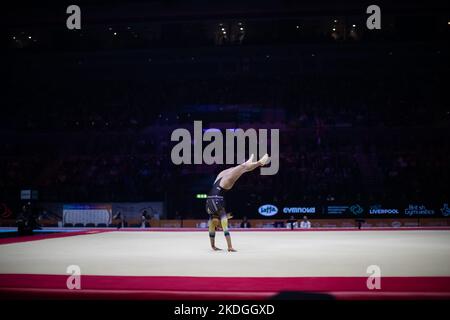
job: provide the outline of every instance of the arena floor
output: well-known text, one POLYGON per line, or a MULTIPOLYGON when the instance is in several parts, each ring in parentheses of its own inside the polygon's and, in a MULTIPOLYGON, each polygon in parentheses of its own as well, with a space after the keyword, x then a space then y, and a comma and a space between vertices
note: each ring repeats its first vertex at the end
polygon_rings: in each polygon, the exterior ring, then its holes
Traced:
MULTIPOLYGON (((294 292, 306 294, 322 293, 340 299, 361 299, 450 298, 450 230, 416 230, 312 231, 248 231, 232 232, 233 243, 238 252, 230 253, 223 251, 215 252, 210 249, 207 232, 169 231, 133 231, 91 230, 81 232, 42 236, 38 239, 31 237, 16 241, 12 238, 0 243, 0 293, 7 297, 54 298, 204 299, 265 299, 273 297, 282 292, 294 292), (69 265, 78 265, 81 270, 81 290, 67 290, 66 282, 69 275, 66 271, 69 265), (381 273, 381 289, 369 290, 366 285, 368 276, 367 268, 372 265, 379 266, 381 273)), ((224 234, 218 233, 216 242, 219 247, 226 248, 224 234)))

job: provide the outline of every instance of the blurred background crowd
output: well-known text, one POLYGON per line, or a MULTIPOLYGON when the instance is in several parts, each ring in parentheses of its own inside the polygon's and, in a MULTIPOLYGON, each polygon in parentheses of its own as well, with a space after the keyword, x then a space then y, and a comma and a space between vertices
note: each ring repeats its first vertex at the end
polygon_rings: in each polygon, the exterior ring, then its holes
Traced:
MULTIPOLYGON (((194 120, 202 120, 204 128, 280 128, 280 170, 276 176, 261 176, 256 172, 243 177, 230 197, 230 201, 241 208, 266 201, 313 203, 359 201, 383 203, 403 201, 449 201, 449 132, 450 110, 448 86, 449 24, 442 13, 421 11, 420 16, 415 17, 390 7, 383 19, 383 30, 369 32, 365 27, 365 14, 355 15, 352 6, 345 7, 341 16, 329 16, 308 4, 308 15, 302 9, 276 14, 272 11, 275 1, 263 1, 260 10, 246 9, 248 14, 216 16, 214 9, 169 14, 164 22, 150 16, 143 20, 129 5, 124 18, 105 21, 100 10, 86 16, 86 26, 77 32, 14 22, 8 31, 7 56, 2 63, 8 77, 0 115, 0 201, 16 201, 21 188, 37 189, 44 201, 83 202, 159 200, 166 203, 169 217, 181 214, 187 217, 202 217, 195 194, 208 192, 215 174, 224 169, 223 165, 174 166, 170 158, 171 147, 170 134, 175 128, 190 127, 194 120)), ((160 12, 168 9, 156 1, 150 1, 160 12)), ((59 23, 48 17, 48 25, 59 23)))

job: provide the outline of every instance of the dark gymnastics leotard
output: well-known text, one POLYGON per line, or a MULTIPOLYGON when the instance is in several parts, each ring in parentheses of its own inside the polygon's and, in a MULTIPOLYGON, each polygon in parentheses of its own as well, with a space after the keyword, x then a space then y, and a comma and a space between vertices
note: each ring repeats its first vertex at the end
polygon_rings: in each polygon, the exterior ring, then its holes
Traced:
POLYGON ((221 187, 220 186, 220 182, 222 178, 219 178, 213 185, 207 197, 206 204, 206 210, 209 215, 219 216, 219 217, 224 214, 226 214, 225 205, 225 197, 224 197, 227 190, 221 187))

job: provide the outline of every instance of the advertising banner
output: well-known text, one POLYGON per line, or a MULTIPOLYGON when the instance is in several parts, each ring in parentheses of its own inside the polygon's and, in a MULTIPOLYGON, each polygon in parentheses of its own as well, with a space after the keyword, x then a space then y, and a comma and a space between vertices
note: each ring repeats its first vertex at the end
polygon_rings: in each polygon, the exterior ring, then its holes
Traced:
POLYGON ((353 219, 376 218, 406 218, 446 217, 450 217, 450 210, 449 203, 437 204, 432 205, 423 203, 402 204, 396 203, 352 203, 348 204, 342 203, 336 203, 319 205, 315 204, 298 204, 272 203, 268 202, 257 207, 257 216, 270 217, 278 219, 284 219, 293 216, 305 215, 309 217, 322 218, 342 218, 353 219))
POLYGON ((325 214, 329 217, 333 216, 334 217, 353 217, 358 218, 364 216, 367 210, 365 210, 365 209, 362 205, 355 203, 356 204, 342 205, 327 205, 324 211, 325 214))
POLYGON ((371 205, 368 211, 368 215, 376 217, 376 216, 385 215, 395 216, 400 215, 401 210, 400 209, 393 206, 384 206, 380 204, 373 204, 375 205, 371 205))
POLYGON ((434 209, 430 209, 430 208, 422 204, 409 204, 407 208, 403 211, 406 216, 434 216, 436 212, 434 209))

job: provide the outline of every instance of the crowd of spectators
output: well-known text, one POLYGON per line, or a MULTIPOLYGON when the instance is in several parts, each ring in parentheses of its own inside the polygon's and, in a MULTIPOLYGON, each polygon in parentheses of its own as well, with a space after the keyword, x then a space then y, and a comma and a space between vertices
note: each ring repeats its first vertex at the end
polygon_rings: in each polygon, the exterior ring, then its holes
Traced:
MULTIPOLYGON (((450 176, 449 164, 449 142, 424 140, 419 133, 416 137, 414 146, 409 146, 403 138, 397 137, 396 142, 384 144, 377 140, 373 143, 356 139, 349 139, 337 128, 324 135, 319 143, 315 130, 303 131, 298 138, 293 137, 297 131, 292 131, 291 137, 280 139, 280 170, 275 176, 261 176, 258 172, 242 176, 239 182, 237 192, 230 194, 230 201, 238 202, 250 207, 269 200, 275 203, 301 203, 310 204, 329 202, 344 203, 356 201, 442 201, 449 196, 447 186, 450 176), (310 143, 305 143, 305 136, 310 138, 310 143)), ((170 157, 170 142, 167 148, 145 148, 146 137, 138 135, 125 139, 126 145, 118 144, 113 148, 103 147, 101 142, 95 141, 99 153, 88 144, 71 149, 64 142, 64 134, 58 134, 60 152, 54 158, 45 155, 19 156, 4 155, 0 157, 0 188, 7 194, 25 188, 39 189, 41 197, 49 201, 129 201, 160 200, 189 205, 196 193, 207 193, 216 173, 225 167, 221 165, 191 165, 177 166, 172 163, 170 157)), ((103 138, 106 145, 112 142, 106 133, 103 138)), ((384 139, 393 139, 389 130, 384 139)), ((161 135, 160 140, 169 136, 161 135)), ((42 141, 36 148, 46 142, 42 141)))
POLYGON ((334 70, 335 65, 324 60, 312 63, 317 67, 301 72, 310 62, 303 62, 299 68, 295 57, 285 57, 289 62, 276 62, 266 70, 261 61, 255 62, 243 60, 228 73, 227 62, 220 62, 210 78, 202 77, 209 69, 198 70, 194 64, 184 71, 191 76, 144 77, 122 72, 123 78, 85 67, 63 81, 53 74, 25 77, 20 72, 13 79, 14 84, 6 94, 8 103, 3 110, 0 122, 3 135, 0 141, 0 187, 3 195, 10 195, 25 187, 40 190, 41 198, 50 201, 138 201, 156 199, 188 206, 195 193, 207 193, 214 175, 224 166, 175 166, 170 159, 171 146, 170 135, 172 128, 190 126, 194 120, 231 124, 236 127, 245 124, 262 128, 275 122, 281 124, 280 169, 276 176, 247 175, 239 181, 239 195, 230 195, 249 206, 267 199, 286 202, 349 201, 359 200, 448 199, 449 161, 448 128, 449 124, 448 93, 443 80, 448 75, 432 62, 410 70, 412 60, 397 69, 403 58, 393 58, 388 54, 367 71, 354 64, 347 69, 334 70))

